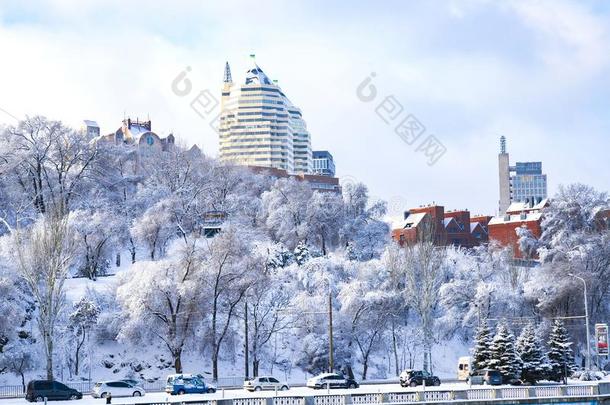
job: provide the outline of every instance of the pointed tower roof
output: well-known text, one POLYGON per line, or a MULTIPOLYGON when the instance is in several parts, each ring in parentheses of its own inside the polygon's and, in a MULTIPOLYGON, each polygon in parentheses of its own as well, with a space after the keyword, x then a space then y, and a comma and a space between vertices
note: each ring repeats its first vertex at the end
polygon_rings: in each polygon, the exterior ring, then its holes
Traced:
POLYGON ((232 80, 231 70, 228 61, 227 61, 225 65, 223 82, 226 83, 230 83, 234 82, 232 80))
POLYGON ((255 55, 251 54, 250 56, 252 60, 254 65, 251 69, 247 71, 246 76, 246 80, 245 84, 261 84, 272 85, 272 82, 259 66, 255 63, 255 55))
POLYGON ((501 154, 505 154, 506 152, 506 140, 505 136, 501 136, 500 139, 500 147, 501 145, 500 152, 501 154))

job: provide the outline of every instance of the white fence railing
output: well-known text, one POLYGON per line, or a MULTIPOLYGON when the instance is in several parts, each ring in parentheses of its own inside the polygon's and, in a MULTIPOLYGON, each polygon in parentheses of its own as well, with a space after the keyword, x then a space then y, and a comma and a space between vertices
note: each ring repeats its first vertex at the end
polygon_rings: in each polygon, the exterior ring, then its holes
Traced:
POLYGON ((359 405, 376 404, 384 401, 381 394, 374 394, 370 393, 372 394, 353 394, 351 395, 352 403, 354 405, 359 405))
POLYGON ((274 405, 305 405, 305 398, 303 397, 278 397, 274 398, 274 405))
POLYGON ((419 397, 417 392, 405 392, 401 393, 391 393, 387 394, 387 400, 389 403, 400 404, 406 403, 417 402, 419 397))
POLYGON ((494 399, 496 398, 496 394, 495 390, 491 389, 472 389, 467 391, 467 399, 472 400, 485 400, 494 399))
POLYGON ((524 387, 511 387, 507 388, 502 388, 501 393, 502 398, 509 399, 524 399, 529 397, 529 389, 524 387))
POLYGON ((574 386, 566 386, 565 389, 565 394, 568 396, 589 396, 594 395, 594 386, 588 385, 576 385, 574 386))
POLYGON ((345 405, 346 401, 346 396, 344 395, 322 395, 320 396, 315 396, 314 399, 314 404, 317 405, 345 405))
POLYGON ((450 401, 454 399, 454 396, 452 391, 425 391, 423 394, 423 400, 428 402, 435 401, 450 401))
POLYGON ((545 387, 535 387, 534 389, 535 397, 543 398, 544 397, 558 397, 562 396, 562 387, 558 386, 549 386, 545 387))
POLYGON ((233 400, 233 405, 266 405, 266 398, 239 398, 233 400))

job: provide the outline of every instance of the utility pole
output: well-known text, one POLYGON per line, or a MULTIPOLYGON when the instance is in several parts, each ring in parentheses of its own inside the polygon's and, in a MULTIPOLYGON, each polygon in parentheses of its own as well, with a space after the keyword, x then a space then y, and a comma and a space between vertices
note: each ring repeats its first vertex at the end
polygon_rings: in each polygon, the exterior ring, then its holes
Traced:
POLYGON ((244 348, 245 370, 245 378, 248 379, 249 377, 249 351, 248 328, 248 310, 247 301, 246 299, 244 306, 244 313, 245 339, 244 348))
POLYGON ((590 355, 590 346, 589 323, 588 305, 587 298, 587 288, 586 281, 582 278, 573 274, 574 273, 569 273, 568 275, 575 278, 580 280, 583 284, 584 288, 583 293, 585 313, 586 340, 586 345, 587 349, 585 361, 586 361, 586 370, 591 370, 590 365, 591 367, 590 360, 591 362, 590 355))
POLYGON ((333 372, 334 368, 334 364, 333 331, 332 308, 332 298, 331 289, 329 283, 328 304, 329 328, 329 372, 333 372))

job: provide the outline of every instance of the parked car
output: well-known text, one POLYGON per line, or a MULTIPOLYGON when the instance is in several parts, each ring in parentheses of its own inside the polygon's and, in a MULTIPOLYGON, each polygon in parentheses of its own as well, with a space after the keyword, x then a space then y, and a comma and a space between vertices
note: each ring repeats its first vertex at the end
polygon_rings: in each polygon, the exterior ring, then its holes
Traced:
POLYGON ((405 387, 409 386, 413 387, 421 385, 425 382, 426 386, 438 386, 442 383, 438 377, 431 374, 426 371, 408 369, 402 372, 399 377, 401 386, 405 387))
POLYGON ((340 374, 334 373, 324 373, 309 379, 307 382, 307 387, 317 389, 326 388, 327 386, 330 388, 347 388, 354 389, 359 387, 359 384, 352 378, 346 377, 340 374))
POLYGON ((199 374, 173 374, 175 375, 168 375, 165 392, 169 394, 174 395, 193 394, 212 393, 216 392, 216 386, 205 383, 203 376, 199 374))
POLYGON ((132 379, 123 379, 119 381, 121 381, 125 382, 131 385, 132 386, 138 386, 143 387, 143 383, 140 381, 132 379))
POLYGON ((31 402, 43 402, 46 397, 49 400, 71 400, 82 399, 82 393, 74 389, 70 388, 61 382, 45 380, 33 380, 28 383, 26 391, 26 399, 31 402))
POLYGON ((94 386, 92 390, 91 396, 95 398, 105 398, 109 396, 114 397, 128 397, 130 396, 137 397, 145 395, 145 390, 140 386, 132 384, 124 380, 115 380, 113 381, 97 382, 94 386))
POLYGON ((503 381, 502 375, 499 371, 490 369, 481 369, 473 372, 469 377, 469 382, 474 385, 502 385, 503 381))
POLYGON ((289 388, 288 384, 282 383, 274 377, 270 376, 258 376, 244 381, 244 389, 250 391, 273 390, 288 390, 289 388))

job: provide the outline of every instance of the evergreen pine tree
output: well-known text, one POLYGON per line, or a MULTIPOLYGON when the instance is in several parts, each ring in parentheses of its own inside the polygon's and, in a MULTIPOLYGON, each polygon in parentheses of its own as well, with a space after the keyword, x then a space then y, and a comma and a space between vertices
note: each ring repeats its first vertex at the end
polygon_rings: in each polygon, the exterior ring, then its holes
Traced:
POLYGON ((520 357, 522 363, 521 374, 521 379, 533 383, 544 378, 549 369, 549 365, 546 359, 541 342, 532 323, 529 323, 523 330, 517 340, 516 347, 517 352, 520 357))
POLYGON ((472 350, 472 371, 488 368, 491 357, 492 332, 485 318, 477 328, 474 340, 474 347, 472 350))
POLYGON ((488 364, 489 368, 490 368, 500 371, 503 377, 508 379, 513 378, 517 378, 520 376, 521 366, 521 361, 515 349, 515 337, 509 330, 505 322, 503 321, 498 324, 495 335, 492 342, 491 349, 491 359, 488 364))
POLYGON ((575 368, 573 351, 571 347, 572 343, 565 327, 561 320, 555 320, 549 337, 548 346, 548 355, 550 370, 550 376, 556 380, 561 380, 565 374, 569 375, 573 372, 575 368))
POLYGON ((312 256, 310 252, 309 247, 302 241, 297 244, 294 250, 294 258, 297 263, 299 266, 303 264, 309 260, 312 256))

